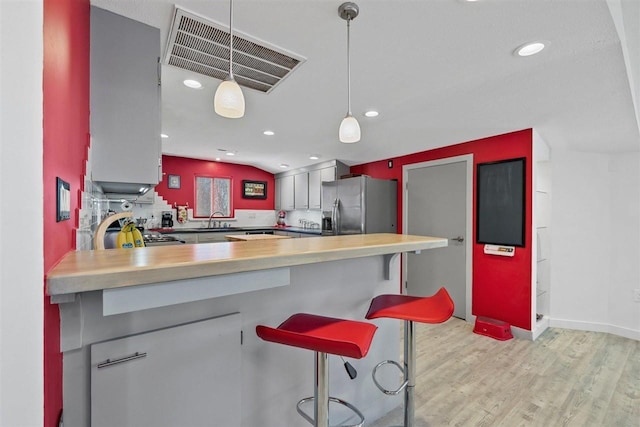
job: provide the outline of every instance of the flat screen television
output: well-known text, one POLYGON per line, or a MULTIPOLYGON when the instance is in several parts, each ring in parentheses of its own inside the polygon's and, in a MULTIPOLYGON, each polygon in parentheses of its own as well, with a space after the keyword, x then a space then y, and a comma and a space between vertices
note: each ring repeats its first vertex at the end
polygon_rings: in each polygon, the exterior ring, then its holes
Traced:
POLYGON ((525 247, 525 198, 526 166, 525 157, 500 161, 477 164, 477 182, 476 239, 477 243, 525 247))

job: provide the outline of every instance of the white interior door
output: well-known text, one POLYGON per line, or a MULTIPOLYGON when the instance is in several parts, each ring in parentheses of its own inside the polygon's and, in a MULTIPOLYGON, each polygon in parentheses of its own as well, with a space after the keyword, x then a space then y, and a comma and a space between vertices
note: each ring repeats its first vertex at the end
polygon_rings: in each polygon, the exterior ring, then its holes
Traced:
POLYGON ((472 173, 473 157, 469 155, 405 166, 404 171, 405 188, 404 205, 404 233, 449 238, 449 247, 426 251, 419 254, 410 254, 406 255, 405 276, 406 292, 410 295, 423 296, 432 295, 441 287, 445 287, 450 294, 455 304, 454 316, 471 321, 471 233, 472 173))

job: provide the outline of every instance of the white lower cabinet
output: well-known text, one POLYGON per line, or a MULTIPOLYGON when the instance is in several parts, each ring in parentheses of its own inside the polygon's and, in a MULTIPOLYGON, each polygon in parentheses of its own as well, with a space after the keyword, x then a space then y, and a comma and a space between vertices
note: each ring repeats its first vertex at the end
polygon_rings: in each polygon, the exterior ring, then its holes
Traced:
POLYGON ((241 426, 241 317, 239 312, 225 316, 99 343, 91 345, 91 427, 160 427, 241 426))

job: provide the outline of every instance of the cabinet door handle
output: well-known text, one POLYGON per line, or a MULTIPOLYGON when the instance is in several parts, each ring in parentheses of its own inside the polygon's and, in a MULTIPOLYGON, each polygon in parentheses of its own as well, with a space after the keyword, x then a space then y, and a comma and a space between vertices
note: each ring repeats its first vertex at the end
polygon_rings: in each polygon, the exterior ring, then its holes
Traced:
POLYGON ((136 352, 134 354, 120 358, 111 360, 110 358, 103 362, 98 364, 97 367, 99 369, 107 367, 126 362, 137 359, 144 358, 148 355, 146 352, 142 353, 136 352))

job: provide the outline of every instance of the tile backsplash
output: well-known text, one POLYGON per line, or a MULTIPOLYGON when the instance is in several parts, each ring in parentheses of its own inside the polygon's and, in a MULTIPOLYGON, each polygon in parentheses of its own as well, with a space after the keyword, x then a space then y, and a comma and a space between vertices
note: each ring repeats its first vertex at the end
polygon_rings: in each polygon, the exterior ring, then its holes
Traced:
MULTIPOLYGON (((79 213, 79 227, 76 233, 77 250, 90 250, 93 246, 93 235, 99 224, 109 215, 111 211, 116 213, 123 212, 123 199, 109 200, 102 191, 88 179, 85 183, 85 191, 82 195, 82 207, 79 213)), ((131 203, 131 210, 134 219, 143 218, 147 219, 147 228, 153 225, 151 220, 155 219, 159 228, 162 212, 171 211, 174 223, 173 228, 177 229, 184 228, 202 228, 208 226, 208 218, 193 218, 193 210, 188 208, 188 219, 187 223, 179 224, 176 220, 176 209, 166 202, 158 193, 154 192, 153 203, 131 203)), ((276 225, 276 210, 245 210, 235 209, 233 218, 222 218, 218 220, 222 223, 234 227, 271 226, 276 225)))

